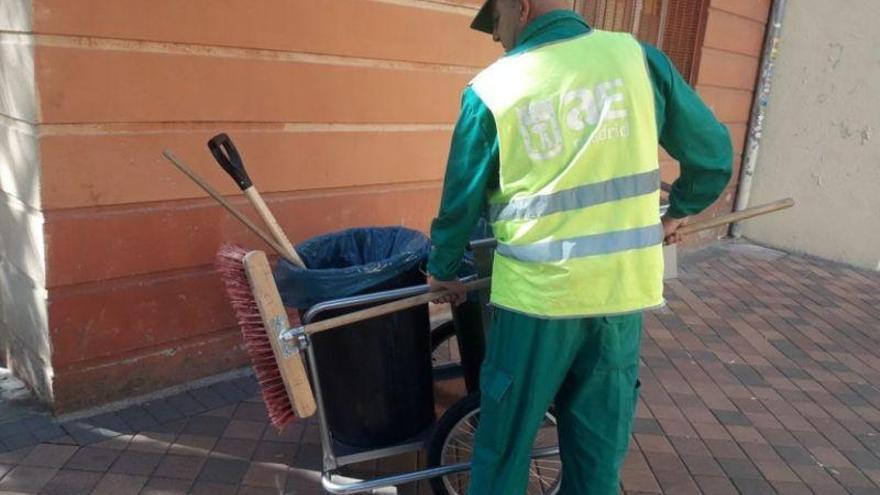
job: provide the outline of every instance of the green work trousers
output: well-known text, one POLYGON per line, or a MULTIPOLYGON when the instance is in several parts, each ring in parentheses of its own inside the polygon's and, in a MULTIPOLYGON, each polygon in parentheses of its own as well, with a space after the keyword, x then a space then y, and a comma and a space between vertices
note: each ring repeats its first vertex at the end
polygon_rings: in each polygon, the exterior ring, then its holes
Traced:
POLYGON ((618 495, 619 470, 627 453, 638 391, 639 351, 642 327, 642 314, 557 320, 536 318, 498 308, 488 339, 487 352, 481 371, 481 417, 475 440, 470 495, 523 495, 526 491, 533 440, 546 412, 554 404, 558 423, 559 439, 563 469, 560 495, 618 495))

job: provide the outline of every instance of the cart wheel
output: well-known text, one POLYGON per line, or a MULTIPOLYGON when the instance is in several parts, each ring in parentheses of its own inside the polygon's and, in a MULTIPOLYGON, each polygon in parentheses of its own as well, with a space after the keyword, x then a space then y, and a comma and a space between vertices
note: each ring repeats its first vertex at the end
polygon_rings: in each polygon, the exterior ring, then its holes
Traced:
MULTIPOLYGON (((455 404, 440 418, 428 443, 428 467, 437 467, 471 461, 475 433, 479 423, 480 393, 475 392, 455 404)), ((557 456, 531 459, 527 495, 554 495, 559 492, 561 477, 561 459, 557 456)), ((466 471, 431 479, 430 482, 435 495, 466 495, 470 482, 470 472, 466 471)), ((556 417, 549 411, 535 438, 534 449, 553 447, 558 445, 556 417)))
POLYGON ((432 364, 435 378, 443 380, 457 378, 463 375, 463 368, 461 364, 454 322, 451 320, 441 324, 430 332, 431 353, 432 364))

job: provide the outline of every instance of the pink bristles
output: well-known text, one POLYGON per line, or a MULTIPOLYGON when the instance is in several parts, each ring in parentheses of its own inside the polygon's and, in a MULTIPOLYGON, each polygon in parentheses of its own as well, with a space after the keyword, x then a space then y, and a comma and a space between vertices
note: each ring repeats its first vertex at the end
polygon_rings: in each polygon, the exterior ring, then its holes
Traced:
MULTIPOLYGON (((280 430, 296 418, 272 350, 271 344, 263 324, 256 301, 251 290, 243 264, 244 257, 248 251, 236 245, 223 245, 217 253, 215 265, 223 282, 229 300, 237 318, 244 344, 251 361, 272 424, 280 430)), ((291 325, 300 325, 298 321, 291 321, 291 325)))

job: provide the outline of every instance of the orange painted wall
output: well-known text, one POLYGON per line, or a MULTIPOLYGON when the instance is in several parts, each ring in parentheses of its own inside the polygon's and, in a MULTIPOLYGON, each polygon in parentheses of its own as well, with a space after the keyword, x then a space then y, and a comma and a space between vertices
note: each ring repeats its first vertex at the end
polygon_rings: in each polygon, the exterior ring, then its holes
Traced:
MULTIPOLYGON (((728 213, 733 210, 754 91, 756 85, 771 0, 710 0, 710 4, 696 85, 697 90, 718 117, 730 130, 734 151, 734 171, 732 180, 717 202, 695 219, 695 221, 728 213)), ((729 229, 723 227, 696 234, 685 242, 685 246, 696 246, 705 244, 726 236, 729 229)), ((673 177, 678 175, 677 167, 671 160, 666 162, 666 174, 673 177)))
POLYGON ((260 0, 208 1, 155 0, 34 0, 34 30, 37 34, 36 75, 39 86, 43 207, 45 218, 47 281, 56 410, 67 411, 141 393, 245 365, 236 327, 211 266, 215 250, 225 241, 264 247, 160 156, 165 147, 173 150, 242 208, 251 212, 237 190, 210 157, 204 142, 221 130, 232 134, 254 179, 293 240, 352 226, 399 224, 425 230, 436 209, 451 132, 464 84, 500 53, 490 40, 467 29, 479 0, 260 0))
MULTIPOLYGON (((208 154, 204 142, 218 131, 232 134, 254 179, 293 240, 351 226, 399 224, 425 230, 436 210, 451 130, 457 114, 460 92, 470 77, 500 53, 488 38, 466 28, 480 0, 226 0, 220 10, 212 0, 33 0, 40 116, 41 198, 45 219, 47 287, 56 409, 66 411, 137 394, 244 365, 235 323, 210 266, 217 247, 226 240, 265 248, 161 157, 161 149, 170 148, 249 213, 246 203, 208 154)), ((769 0, 712 0, 697 88, 731 129, 741 155, 769 0)), ((730 209, 735 184, 712 212, 730 209)), ((673 177, 677 172, 675 164, 666 160, 663 175, 673 177)))

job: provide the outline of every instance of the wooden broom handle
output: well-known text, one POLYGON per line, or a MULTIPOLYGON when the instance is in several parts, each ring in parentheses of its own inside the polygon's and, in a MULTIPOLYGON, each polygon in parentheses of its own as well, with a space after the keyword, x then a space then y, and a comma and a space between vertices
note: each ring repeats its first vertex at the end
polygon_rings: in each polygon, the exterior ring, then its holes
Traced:
MULTIPOLYGON (((376 317, 425 304, 445 295, 447 291, 441 292, 435 291, 390 302, 309 324, 303 326, 303 330, 308 334, 313 334, 376 317)), ((483 278, 464 284, 467 291, 481 290, 489 288, 491 283, 490 278, 483 278)))
POLYGON ((687 235, 702 231, 765 214, 788 208, 794 206, 795 202, 793 198, 786 198, 774 202, 745 209, 740 211, 727 214, 707 220, 684 226, 679 229, 680 235, 687 235))
POLYGON ((282 256, 292 263, 296 264, 297 260, 288 257, 287 250, 241 213, 227 201, 202 178, 198 175, 188 166, 180 160, 169 150, 163 150, 163 156, 222 206, 231 214, 282 256))
POLYGON ((281 227, 256 188, 247 171, 242 158, 230 136, 225 133, 220 133, 211 138, 207 143, 209 150, 223 170, 232 178, 250 201, 265 224, 270 230, 275 239, 284 249, 283 253, 288 260, 292 260, 295 265, 304 269, 305 265, 281 227))
MULTIPOLYGON (((305 325, 302 329, 308 334, 313 334, 383 315, 421 305, 442 297, 444 293, 431 292, 420 295, 406 298, 305 325)), ((681 228, 681 234, 686 235, 734 222, 788 208, 794 205, 794 201, 791 197, 771 203, 753 207, 705 221, 686 226, 681 228)), ((488 277, 464 284, 468 291, 487 289, 492 283, 488 277)))
POLYGON ((245 194, 255 208, 262 219, 280 245, 284 248, 285 259, 294 260, 294 264, 302 268, 306 267, 304 263, 289 239, 286 235, 269 208, 254 185, 244 190, 245 194))

